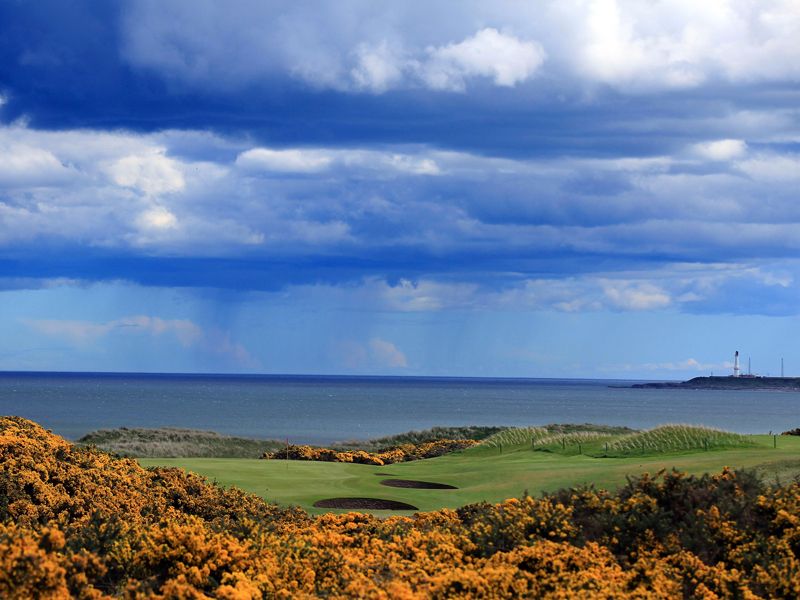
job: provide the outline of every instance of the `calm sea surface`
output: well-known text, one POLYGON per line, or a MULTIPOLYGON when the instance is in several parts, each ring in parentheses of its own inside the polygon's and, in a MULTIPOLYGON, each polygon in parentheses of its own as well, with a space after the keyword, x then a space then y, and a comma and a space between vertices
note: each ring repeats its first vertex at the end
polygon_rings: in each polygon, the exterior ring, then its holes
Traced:
POLYGON ((665 423, 701 424, 746 433, 778 432, 800 426, 800 393, 785 392, 662 390, 617 389, 608 386, 634 383, 616 380, 497 379, 385 377, 232 376, 110 374, 0 373, 0 414, 27 417, 72 440, 98 428, 170 426, 212 430, 227 434, 261 438, 289 438, 292 442, 325 443, 349 439, 362 439, 439 425, 529 425, 553 423, 604 423, 643 428, 665 423))

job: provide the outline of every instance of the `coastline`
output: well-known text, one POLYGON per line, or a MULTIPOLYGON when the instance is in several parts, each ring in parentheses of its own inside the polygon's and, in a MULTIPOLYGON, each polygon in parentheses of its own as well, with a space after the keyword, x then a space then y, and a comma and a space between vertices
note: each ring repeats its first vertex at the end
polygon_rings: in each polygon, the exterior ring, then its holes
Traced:
POLYGON ((730 376, 720 377, 711 376, 709 377, 698 377, 682 382, 655 382, 634 384, 629 387, 636 389, 679 389, 702 390, 724 390, 769 391, 800 392, 800 378, 792 377, 754 377, 746 376, 736 377, 730 376))

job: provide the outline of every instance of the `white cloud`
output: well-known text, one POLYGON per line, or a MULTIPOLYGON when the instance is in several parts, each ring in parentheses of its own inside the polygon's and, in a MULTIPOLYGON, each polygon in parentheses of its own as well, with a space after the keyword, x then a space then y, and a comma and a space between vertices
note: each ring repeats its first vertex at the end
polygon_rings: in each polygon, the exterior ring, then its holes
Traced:
POLYGON ((142 229, 164 230, 173 229, 177 226, 177 219, 174 214, 165 208, 160 206, 156 206, 140 214, 136 221, 142 229))
POLYGON ((429 311, 435 311, 457 306, 461 307, 473 303, 479 286, 467 283, 445 283, 428 280, 414 281, 407 279, 402 279, 395 285, 389 285, 386 281, 376 280, 368 281, 367 285, 378 298, 388 307, 392 309, 406 312, 429 311))
POLYGON ((788 265, 733 263, 675 263, 652 269, 611 273, 588 273, 581 276, 516 279, 513 283, 490 281, 480 284, 473 281, 445 281, 430 277, 413 280, 405 278, 393 283, 377 277, 364 278, 358 285, 321 284, 290 286, 283 292, 296 306, 324 302, 327 306, 349 310, 410 312, 469 311, 552 311, 572 313, 610 311, 640 312, 645 311, 682 310, 691 312, 720 302, 720 296, 728 295, 725 289, 739 289, 743 284, 765 296, 793 288, 796 279, 792 274, 800 264, 788 265))
POLYGON ((406 356, 391 342, 378 338, 373 338, 368 342, 369 349, 373 358, 379 365, 391 368, 404 368, 408 366, 406 356))
POLYGON ((155 196, 167 193, 173 193, 183 190, 186 184, 178 162, 164 155, 164 150, 158 148, 147 154, 125 156, 111 163, 107 168, 108 173, 116 184, 125 187, 135 188, 149 196, 155 196))
POLYGON ((473 78, 486 78, 497 86, 514 86, 547 69, 547 81, 569 82, 578 86, 607 84, 625 92, 641 93, 652 90, 690 88, 721 80, 730 82, 793 81, 800 79, 800 11, 795 0, 720 0, 699 3, 692 0, 635 1, 627 0, 580 0, 461 2, 457 11, 447 2, 408 2, 376 5, 355 0, 344 0, 326 5, 242 2, 233 7, 205 3, 201 12, 192 2, 173 2, 167 12, 159 2, 137 2, 125 12, 123 56, 135 67, 151 69, 169 80, 178 79, 193 85, 238 89, 282 75, 300 79, 315 87, 372 93, 427 84, 435 89, 464 90, 473 78))
POLYGON ((295 149, 277 150, 262 148, 254 148, 241 153, 236 160, 236 164, 244 169, 282 172, 311 173, 322 171, 330 167, 333 158, 328 152, 317 150, 295 149))
POLYGON ((16 143, 12 140, 0 140, 0 186, 7 187, 13 187, 30 186, 35 187, 56 186, 64 183, 77 174, 66 166, 50 150, 21 143, 16 143))
POLYGON ((584 25, 584 35, 579 52, 579 68, 591 79, 614 84, 654 84, 666 87, 692 87, 702 82, 704 74, 686 55, 691 43, 685 31, 679 40, 660 31, 648 34, 640 31, 635 15, 615 0, 597 0, 589 3, 584 25))
POLYGON ((613 306, 621 309, 637 311, 659 309, 669 306, 671 302, 671 296, 658 286, 648 283, 630 284, 626 282, 621 283, 608 281, 604 286, 604 293, 613 306))
POLYGON ((260 364, 241 343, 234 341, 228 333, 215 330, 207 331, 189 319, 164 319, 156 316, 140 315, 132 315, 104 322, 96 322, 77 320, 47 319, 24 319, 24 323, 40 334, 65 339, 78 346, 85 346, 96 343, 103 338, 114 335, 147 335, 157 338, 168 336, 175 338, 184 348, 199 350, 222 357, 240 367, 249 369, 258 368, 260 364))
POLYGON ((343 340, 333 344, 332 351, 334 360, 342 367, 352 370, 368 370, 401 369, 409 367, 405 354, 393 343, 378 337, 374 337, 365 343, 352 340, 343 340))
POLYGON ((743 140, 731 139, 718 140, 694 144, 692 148, 693 152, 702 158, 714 161, 727 161, 741 157, 747 152, 747 145, 743 140))
POLYGON ((512 87, 532 77, 539 69, 545 61, 545 52, 538 42, 521 40, 512 35, 503 33, 493 28, 485 28, 458 43, 427 48, 428 60, 420 66, 422 79, 433 89, 460 91, 465 89, 467 80, 474 77, 485 77, 491 79, 497 86, 512 87))
POLYGON ((538 41, 523 40, 509 33, 501 32, 494 28, 484 28, 460 41, 426 47, 423 51, 410 52, 389 44, 385 39, 376 44, 360 43, 351 54, 356 64, 348 71, 352 82, 341 81, 336 85, 342 89, 362 90, 378 94, 394 88, 423 86, 436 90, 464 92, 469 81, 483 77, 499 87, 513 87, 531 78, 538 72, 547 56, 538 41))
POLYGON ((734 0, 724 0, 699 4, 690 0, 675 0, 657 3, 642 3, 619 0, 576 0, 562 3, 557 13, 568 30, 564 36, 577 42, 572 57, 579 73, 588 79, 635 91, 654 89, 695 87, 709 80, 722 78, 731 81, 752 81, 787 78, 796 79, 800 74, 797 61, 800 51, 795 41, 800 33, 800 15, 795 0, 778 0, 756 3, 734 0))
POLYGON ((238 366, 247 369, 256 369, 261 367, 260 361, 250 353, 244 345, 233 340, 229 333, 214 332, 206 336, 204 343, 206 350, 223 357, 231 361, 238 366))
POLYGON ((605 370, 643 372, 657 372, 661 371, 674 372, 703 372, 705 373, 717 371, 717 374, 732 369, 733 365, 732 363, 725 361, 718 363, 703 363, 693 358, 689 358, 684 360, 659 362, 654 362, 639 364, 633 364, 617 365, 605 370))
POLYGON ((736 167, 755 180, 766 183, 773 182, 783 182, 790 183, 800 181, 800 155, 760 154, 749 159, 738 162, 736 167))
POLYGON ((356 65, 349 71, 356 89, 362 89, 375 93, 381 93, 391 88, 401 85, 404 75, 403 70, 408 61, 391 48, 385 39, 375 47, 364 43, 358 45, 354 52, 356 65))
POLYGON ((203 338, 203 332, 201 328, 189 320, 177 319, 170 320, 157 317, 142 315, 135 315, 101 323, 72 320, 50 320, 46 319, 25 321, 26 323, 40 333, 53 336, 66 338, 75 343, 84 344, 114 332, 135 333, 146 333, 157 336, 165 334, 171 334, 184 346, 189 347, 203 338))
MULTIPOLYGON (((110 248, 146 248, 148 253, 181 256, 234 256, 246 252, 265 256, 332 255, 408 251, 446 256, 452 252, 487 257, 499 248, 510 256, 571 252, 584 256, 599 253, 613 257, 634 257, 649 253, 715 261, 734 251, 739 257, 800 250, 800 206, 796 201, 796 185, 800 170, 796 154, 745 143, 733 137, 679 148, 675 155, 650 157, 513 159, 449 151, 418 145, 373 148, 251 148, 246 141, 189 131, 137 135, 129 132, 43 131, 17 125, 0 128, 0 147, 26 149, 13 155, 14 175, 5 181, 0 174, 0 245, 41 241, 60 244, 110 248), (700 160, 698 150, 727 160, 700 160), (47 187, 61 177, 57 193, 47 187), (216 157, 216 163, 191 157, 216 157)), ((622 291, 605 294, 600 284, 581 279, 586 295, 570 295, 567 279, 506 289, 508 300, 525 297, 533 305, 573 311, 613 306, 654 306, 664 302, 658 293, 622 291)), ((463 282, 442 282, 428 276, 385 293, 386 302, 412 310, 477 303, 463 282)), ((664 288, 674 303, 695 290, 664 288)), ((10 157, 0 154, 0 165, 12 165, 10 157)))
POLYGON ((415 175, 438 175, 442 172, 434 157, 421 153, 415 154, 392 151, 325 148, 297 148, 276 150, 267 148, 252 148, 241 153, 236 159, 235 164, 246 172, 303 173, 313 174, 331 170, 336 167, 342 169, 392 173, 403 173, 415 175))

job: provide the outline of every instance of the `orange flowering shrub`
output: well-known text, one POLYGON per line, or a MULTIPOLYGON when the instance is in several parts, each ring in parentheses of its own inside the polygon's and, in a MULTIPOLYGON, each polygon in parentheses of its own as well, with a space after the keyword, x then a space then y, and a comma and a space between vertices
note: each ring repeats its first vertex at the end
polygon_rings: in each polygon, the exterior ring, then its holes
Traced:
POLYGON ((381 465, 436 457, 452 452, 465 449, 478 444, 477 440, 453 440, 443 439, 417 444, 404 444, 386 449, 377 453, 371 453, 361 450, 339 452, 331 449, 323 448, 317 448, 305 445, 290 445, 286 448, 282 448, 273 452, 266 452, 261 458, 268 459, 282 459, 333 462, 347 462, 383 466, 381 465))
POLYGON ((636 478, 614 494, 588 487, 563 490, 537 499, 527 496, 494 504, 482 503, 407 517, 379 518, 358 513, 328 514, 313 518, 299 510, 280 509, 244 492, 224 489, 176 469, 143 469, 134 462, 75 447, 24 419, 4 418, 0 420, 0 597, 5 598, 277 598, 371 598, 375 599, 472 598, 800 598, 800 483, 770 488, 751 475, 729 471, 697 478, 674 472, 636 478))

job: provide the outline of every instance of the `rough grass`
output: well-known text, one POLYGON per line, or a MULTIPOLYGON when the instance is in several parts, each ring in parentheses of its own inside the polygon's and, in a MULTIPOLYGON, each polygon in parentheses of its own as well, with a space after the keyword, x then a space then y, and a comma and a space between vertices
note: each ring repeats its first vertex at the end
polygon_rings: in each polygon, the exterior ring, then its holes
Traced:
POLYGON ((788 459, 766 462, 755 467, 754 471, 759 478, 769 484, 782 485, 794 482, 800 482, 800 459, 794 458, 788 459))
POLYGON ((600 433, 610 435, 622 435, 636 432, 638 430, 625 426, 606 425, 600 424, 585 423, 583 424, 549 424, 544 426, 551 434, 564 434, 584 432, 600 433))
POLYGON ((568 443, 576 443, 600 437, 616 436, 633 433, 637 430, 622 426, 612 426, 584 423, 586 424, 550 424, 542 426, 520 427, 509 427, 483 440, 482 445, 489 447, 500 447, 525 446, 536 447, 549 444, 561 444, 563 440, 568 443))
POLYGON ((483 440, 508 428, 498 426, 454 426, 450 427, 434 427, 430 429, 417 431, 411 431, 399 434, 366 440, 351 440, 334 443, 331 447, 336 450, 363 450, 369 452, 378 452, 404 444, 420 444, 445 439, 460 439, 483 440))
POLYGON ((546 437, 551 434, 545 427, 514 427, 503 430, 483 440, 482 445, 489 447, 508 447, 528 445, 529 446, 546 437))
POLYGON ((212 431, 172 428, 145 429, 124 427, 110 430, 100 430, 87 434, 78 440, 78 444, 86 446, 94 446, 102 450, 123 456, 142 457, 186 458, 190 457, 221 458, 258 458, 266 451, 272 451, 286 444, 276 440, 256 440, 222 435, 212 431))
POLYGON ((688 451, 707 450, 721 448, 732 448, 745 447, 752 444, 746 436, 730 432, 699 426, 670 424, 657 427, 653 429, 623 436, 609 443, 607 452, 608 456, 688 451))
POLYGON ((590 444, 602 441, 612 440, 616 438, 611 434, 598 431, 577 431, 563 434, 552 434, 540 439, 536 441, 534 449, 538 450, 553 451, 564 451, 571 450, 576 446, 581 446, 585 444, 590 444))

